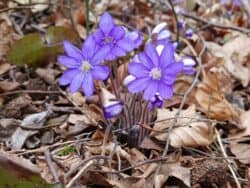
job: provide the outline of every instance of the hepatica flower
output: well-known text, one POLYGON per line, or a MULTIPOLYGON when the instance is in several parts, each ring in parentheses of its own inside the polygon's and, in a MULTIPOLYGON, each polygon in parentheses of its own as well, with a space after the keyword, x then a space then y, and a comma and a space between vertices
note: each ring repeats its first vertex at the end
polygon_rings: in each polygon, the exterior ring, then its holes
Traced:
POLYGON ((153 30, 152 29, 152 33, 149 41, 150 42, 155 45, 164 44, 166 44, 168 42, 171 35, 170 31, 168 30, 167 29, 167 24, 163 22, 155 26, 153 30))
POLYGON ((69 90, 71 93, 75 92, 81 88, 83 92, 86 96, 91 96, 93 93, 93 79, 100 80, 104 80, 108 77, 109 73, 109 69, 105 66, 100 64, 104 59, 109 51, 109 47, 107 46, 103 47, 97 51, 96 43, 91 35, 90 35, 83 44, 81 50, 72 45, 70 42, 66 41, 63 42, 63 47, 66 54, 58 56, 58 62, 68 68, 59 79, 59 85, 69 85, 69 90))
POLYGON ((164 45, 160 53, 157 52, 155 46, 149 43, 145 47, 145 51, 137 55, 140 62, 131 62, 128 66, 128 72, 135 78, 130 82, 128 84, 128 90, 132 93, 137 93, 143 91, 143 97, 145 100, 149 100, 153 98, 157 94, 163 99, 167 99, 172 97, 173 93, 173 85, 176 75, 183 70, 183 63, 179 63, 175 62, 174 57, 174 48, 172 44, 168 43, 164 45))
MULTIPOLYGON (((231 0, 232 4, 232 5, 240 7, 238 6, 241 6, 241 2, 238 0, 231 0)), ((228 0, 220 0, 221 5, 222 4, 225 4, 229 2, 228 0)))
POLYGON ((113 60, 117 58, 118 57, 125 56, 127 52, 132 51, 135 47, 134 41, 133 41, 128 37, 126 36, 125 29, 121 26, 117 26, 114 22, 110 14, 106 12, 101 16, 99 24, 99 27, 93 35, 98 47, 102 47, 107 46, 111 49, 105 58, 107 60, 113 60))

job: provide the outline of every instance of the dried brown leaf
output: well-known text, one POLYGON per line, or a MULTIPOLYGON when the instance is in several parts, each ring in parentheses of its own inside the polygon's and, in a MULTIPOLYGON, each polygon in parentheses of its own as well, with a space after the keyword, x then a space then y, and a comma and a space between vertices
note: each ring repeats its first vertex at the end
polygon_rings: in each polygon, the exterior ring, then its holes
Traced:
POLYGON ((207 73, 206 75, 202 75, 204 76, 202 81, 197 87, 196 95, 195 96, 198 103, 206 114, 210 118, 222 121, 227 121, 227 120, 232 122, 235 123, 239 122, 238 113, 234 107, 226 100, 224 96, 220 91, 218 84, 216 75, 212 73, 207 73))
POLYGON ((250 38, 242 34, 237 34, 236 33, 233 39, 232 39, 223 46, 222 47, 212 42, 206 42, 206 44, 207 48, 211 51, 214 56, 223 58, 224 60, 224 65, 227 70, 236 78, 241 81, 242 85, 245 87, 249 84, 250 78, 250 71, 248 67, 244 67, 243 64, 245 63, 246 59, 250 54, 250 47, 249 49, 250 43, 250 38))
MULTIPOLYGON (((187 109, 180 112, 180 116, 178 117, 176 126, 179 126, 174 128, 173 128, 169 135, 170 143, 171 146, 175 147, 190 146, 194 147, 201 146, 205 146, 210 145, 213 139, 212 132, 212 127, 211 127, 205 122, 199 119, 202 117, 200 115, 196 113, 194 104, 187 109)), ((176 112, 179 110, 175 109, 171 111, 167 109, 158 109, 157 118, 156 123, 154 127, 155 130, 163 131, 167 131, 164 133, 154 132, 153 131, 152 136, 161 141, 165 141, 166 140, 168 135, 167 130, 172 124, 174 120, 176 112), (164 121, 167 117, 169 121, 164 121)))

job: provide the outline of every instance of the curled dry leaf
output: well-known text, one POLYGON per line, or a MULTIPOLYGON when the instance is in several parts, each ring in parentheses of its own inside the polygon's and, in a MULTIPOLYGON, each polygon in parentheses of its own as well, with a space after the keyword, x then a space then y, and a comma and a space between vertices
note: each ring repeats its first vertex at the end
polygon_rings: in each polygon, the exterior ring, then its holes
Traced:
POLYGON ((249 159, 250 153, 250 147, 249 143, 250 139, 250 109, 249 111, 243 112, 240 117, 241 126, 240 124, 240 126, 245 128, 245 130, 232 134, 229 136, 230 144, 230 149, 233 154, 239 158, 239 161, 245 164, 250 164, 250 157, 249 159))
MULTIPOLYGON (((171 146, 179 148, 179 147, 186 146, 194 147, 201 146, 207 146, 212 143, 213 138, 212 131, 212 127, 207 124, 204 120, 202 121, 200 115, 196 113, 195 106, 193 105, 187 109, 180 112, 180 116, 177 119, 176 127, 172 129, 169 135, 170 143, 171 146)), ((156 123, 154 127, 155 130, 166 131, 165 133, 154 132, 150 135, 161 141, 165 141, 168 135, 167 130, 172 124, 174 120, 176 112, 179 110, 175 109, 172 111, 165 109, 157 109, 157 118, 156 123), (167 119, 167 121, 163 121, 167 119)))
POLYGON ((250 78, 250 70, 249 68, 244 66, 244 64, 247 60, 247 58, 250 54, 250 47, 249 49, 250 43, 250 38, 242 34, 237 33, 235 37, 224 45, 222 47, 212 42, 206 42, 206 47, 217 57, 222 57, 224 60, 224 65, 227 70, 236 78, 241 81, 242 85, 245 87, 249 84, 250 78))
POLYGON ((195 97, 198 103, 206 114, 210 118, 222 121, 230 121, 234 123, 235 123, 239 122, 238 113, 236 109, 226 100, 224 96, 221 92, 219 88, 216 75, 212 73, 208 73, 203 75, 203 79, 201 83, 199 84, 198 84, 196 93, 195 97))

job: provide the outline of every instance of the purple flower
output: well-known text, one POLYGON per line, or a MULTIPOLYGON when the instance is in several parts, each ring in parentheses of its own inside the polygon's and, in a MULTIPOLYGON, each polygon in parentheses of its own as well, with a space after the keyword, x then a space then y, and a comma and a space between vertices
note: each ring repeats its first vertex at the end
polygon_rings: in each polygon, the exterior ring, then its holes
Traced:
POLYGON ((195 73, 194 67, 196 63, 191 57, 186 57, 181 60, 181 61, 183 64, 183 72, 188 75, 190 75, 195 73))
POLYGON ((193 34, 193 30, 189 28, 189 30, 188 28, 185 32, 185 37, 190 38, 191 38, 193 34))
POLYGON ((137 48, 141 45, 142 41, 142 38, 138 31, 131 31, 133 32, 129 32, 127 35, 128 38, 134 42, 135 49, 136 48, 137 48))
POLYGON ((99 27, 93 35, 96 42, 99 48, 101 47, 108 46, 110 50, 106 57, 104 58, 107 60, 113 60, 119 57, 125 56, 127 52, 132 51, 135 47, 134 42, 128 37, 126 37, 125 33, 125 29, 121 26, 116 26, 110 14, 106 12, 101 16, 99 24, 99 27))
POLYGON ((163 22, 155 26, 153 30, 152 31, 150 42, 155 45, 162 44, 164 44, 168 42, 171 35, 170 31, 166 29, 167 24, 163 22))
POLYGON ((106 119, 112 118, 116 116, 122 112, 123 107, 121 102, 117 100, 116 99, 114 95, 104 88, 101 88, 101 99, 103 106, 103 114, 106 119))
POLYGON ((157 108, 161 108, 163 105, 164 104, 163 99, 159 94, 160 93, 156 93, 149 101, 148 108, 151 109, 157 108))
MULTIPOLYGON (((233 0, 231 1, 234 6, 239 6, 237 7, 241 6, 241 2, 238 0, 233 0)), ((222 4, 225 4, 229 2, 228 0, 220 0, 221 5, 222 4)))
POLYGON ((159 55, 154 45, 150 44, 146 44, 144 52, 138 54, 138 58, 140 62, 133 62, 128 65, 128 71, 131 75, 135 77, 135 79, 128 83, 128 90, 132 93, 136 93, 144 91, 143 98, 146 100, 150 100, 157 92, 164 99, 172 98, 173 92, 173 85, 176 75, 182 71, 183 67, 183 63, 176 63, 174 59, 174 49, 173 44, 167 43, 162 50, 161 54, 159 55))
POLYGON ((93 93, 93 79, 100 80, 104 80, 108 77, 109 71, 108 67, 100 64, 106 56, 109 51, 109 47, 105 46, 97 51, 96 45, 94 40, 91 34, 85 41, 82 46, 82 50, 79 49, 72 45, 70 42, 66 41, 63 42, 63 47, 66 55, 60 55, 58 58, 58 62, 68 68, 59 79, 59 84, 64 86, 69 84, 69 90, 71 93, 75 92, 79 89, 82 88, 83 93, 87 96, 91 96, 93 93))

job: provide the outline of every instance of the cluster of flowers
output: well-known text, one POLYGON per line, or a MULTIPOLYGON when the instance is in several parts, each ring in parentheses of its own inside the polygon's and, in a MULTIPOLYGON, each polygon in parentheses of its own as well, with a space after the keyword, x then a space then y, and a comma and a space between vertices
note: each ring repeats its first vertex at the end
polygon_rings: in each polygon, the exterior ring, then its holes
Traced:
MULTIPOLYGON (((79 49, 67 41, 62 42, 65 54, 58 57, 58 62, 66 67, 67 69, 59 79, 59 84, 64 86, 69 84, 69 90, 71 93, 75 92, 81 88, 86 97, 88 97, 92 95, 94 91, 94 80, 107 80, 110 71, 108 66, 105 66, 103 62, 113 61, 120 57, 126 56, 130 52, 139 47, 142 43, 142 38, 138 31, 129 32, 124 27, 116 25, 109 13, 104 13, 100 19, 99 26, 96 31, 88 36, 82 46, 82 49, 79 49)), ((170 33, 166 28, 166 24, 163 23, 156 26, 152 32, 150 38, 145 45, 144 52, 139 53, 134 56, 128 66, 129 75, 125 79, 123 83, 127 86, 129 92, 134 93, 143 92, 143 96, 144 100, 149 101, 149 108, 161 107, 164 99, 170 99, 173 95, 173 85, 176 75, 181 72, 188 74, 194 73, 193 67, 195 64, 194 60, 188 57, 184 58, 177 63, 174 56, 175 50, 175 45, 169 41, 170 33)), ((110 101, 108 100, 103 103, 104 107, 104 114, 107 119, 121 112, 122 107, 120 101, 110 101)))

